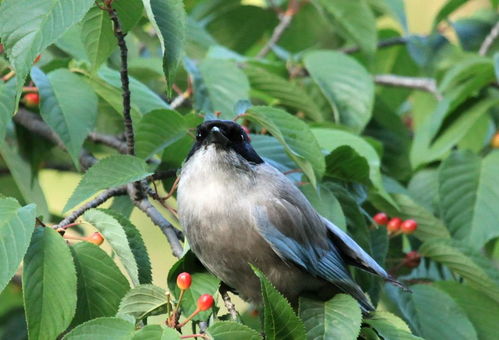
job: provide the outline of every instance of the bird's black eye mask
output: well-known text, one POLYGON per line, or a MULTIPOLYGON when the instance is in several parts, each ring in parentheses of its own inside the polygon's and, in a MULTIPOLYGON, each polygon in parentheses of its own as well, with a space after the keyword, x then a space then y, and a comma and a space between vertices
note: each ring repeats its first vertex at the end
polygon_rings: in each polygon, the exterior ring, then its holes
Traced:
POLYGON ((216 129, 212 129, 216 127, 223 136, 222 138, 226 138, 226 144, 224 147, 234 150, 238 154, 249 162, 256 164, 260 164, 264 162, 259 156, 250 144, 249 138, 246 133, 241 127, 240 125, 232 121, 218 120, 211 120, 198 125, 196 133, 196 140, 186 159, 186 161, 198 150, 203 146, 206 146, 212 143, 212 135, 216 129))

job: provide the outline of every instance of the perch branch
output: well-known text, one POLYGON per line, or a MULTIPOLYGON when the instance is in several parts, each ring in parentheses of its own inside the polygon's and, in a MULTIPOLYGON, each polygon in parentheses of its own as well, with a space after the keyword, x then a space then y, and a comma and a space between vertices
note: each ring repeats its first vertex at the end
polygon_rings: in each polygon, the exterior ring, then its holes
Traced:
POLYGON ((493 27, 490 32, 484 40, 480 47, 479 51, 479 55, 484 56, 485 56, 492 45, 499 35, 499 22, 497 22, 493 27))
POLYGON ((295 14, 300 10, 301 2, 297 0, 290 0, 288 6, 287 10, 279 16, 279 24, 275 28, 270 38, 263 48, 257 53, 256 58, 262 58, 266 56, 280 39, 285 31, 289 26, 295 14))
POLYGON ((434 79, 429 78, 425 78, 409 77, 387 74, 385 75, 375 75, 375 82, 380 85, 398 87, 412 88, 413 89, 424 91, 431 93, 439 100, 443 98, 436 88, 436 83, 434 79))
POLYGON ((57 225, 53 226, 54 229, 63 228, 67 225, 72 223, 76 221, 76 219, 82 215, 88 210, 99 206, 105 202, 112 197, 116 196, 127 195, 127 185, 109 189, 103 192, 93 199, 72 212, 71 214, 59 222, 57 225))

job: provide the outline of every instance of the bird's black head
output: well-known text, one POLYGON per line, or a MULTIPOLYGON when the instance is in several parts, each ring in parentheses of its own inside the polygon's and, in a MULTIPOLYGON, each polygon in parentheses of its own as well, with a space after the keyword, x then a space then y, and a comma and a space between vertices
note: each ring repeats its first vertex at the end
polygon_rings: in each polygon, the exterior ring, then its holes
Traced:
POLYGON ((213 144, 218 148, 221 148, 227 150, 231 149, 249 162, 259 164, 264 162, 258 155, 251 145, 249 137, 240 125, 232 121, 220 120, 210 120, 198 125, 196 133, 196 141, 188 155, 186 161, 198 150, 213 144))

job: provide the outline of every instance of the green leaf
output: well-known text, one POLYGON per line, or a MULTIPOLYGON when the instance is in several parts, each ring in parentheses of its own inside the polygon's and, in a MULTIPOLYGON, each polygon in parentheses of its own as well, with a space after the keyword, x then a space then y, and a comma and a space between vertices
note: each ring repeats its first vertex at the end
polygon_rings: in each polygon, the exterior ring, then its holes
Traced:
POLYGON ((327 163, 327 175, 343 179, 347 179, 358 181, 362 183, 361 180, 365 182, 364 177, 365 163, 360 158, 365 159, 369 168, 369 180, 383 198, 392 203, 393 201, 385 190, 382 179, 380 170, 381 162, 376 150, 368 143, 360 137, 345 131, 322 128, 314 128, 312 131, 322 149, 326 150, 329 154, 326 159, 327 163), (356 153, 349 153, 351 148, 356 153), (353 164, 356 168, 350 168, 353 164), (344 148, 346 145, 349 149, 344 148))
POLYGON ((499 212, 493 203, 499 201, 499 188, 497 184, 497 175, 499 171, 499 152, 495 151, 483 158, 468 152, 455 152, 443 162, 439 172, 439 190, 441 214, 449 229, 455 238, 464 240, 477 249, 481 249, 486 242, 495 237, 499 236, 499 228, 495 225, 499 218, 499 212))
POLYGON ((53 340, 68 327, 74 315, 77 302, 77 281, 75 268, 70 251, 65 241, 58 232, 48 227, 43 228, 37 228, 33 234, 30 246, 25 256, 22 282, 26 317, 30 339, 42 339, 53 340))
POLYGON ((320 108, 304 89, 296 83, 287 80, 281 77, 269 72, 262 68, 249 65, 244 68, 244 70, 250 83, 251 88, 262 92, 279 100, 278 104, 303 112, 308 118, 314 121, 324 121, 324 118, 320 108))
POLYGON ((350 339, 355 340, 359 334, 362 318, 361 310, 357 301, 349 295, 342 294, 338 294, 333 298, 326 302, 302 298, 300 300, 299 314, 305 326, 307 333, 307 339, 350 339))
POLYGON ((396 288, 391 288, 392 292, 405 319, 409 324, 414 332, 424 338, 429 340, 462 339, 477 339, 476 331, 468 318, 462 309, 453 301, 451 297, 442 291, 429 285, 423 285, 419 284, 411 286, 412 293, 404 292, 396 288))
POLYGON ((260 106, 254 106, 249 109, 245 116, 245 118, 256 123, 265 128, 282 144, 289 157, 300 167, 310 180, 315 187, 318 178, 321 178, 324 172, 325 164, 324 159, 317 141, 306 123, 299 119, 282 110, 270 107, 260 106))
MULTIPOLYGON (((159 109, 168 109, 169 105, 157 94, 151 90, 147 85, 132 77, 129 78, 130 84, 130 90, 132 94, 131 98, 131 102, 143 115, 147 114, 151 111, 159 109)), ((97 75, 106 82, 113 86, 120 91, 121 96, 121 77, 119 72, 102 65, 97 75)))
MULTIPOLYGON (((364 128, 371 117, 372 113, 374 96, 374 85, 372 77, 364 68, 363 66, 354 59, 340 52, 328 51, 316 51, 305 54, 304 62, 306 67, 312 78, 317 84, 329 102, 334 112, 335 121, 350 127, 356 132, 361 132, 364 128)), ((354 1, 350 3, 361 3, 361 1, 354 1)), ((348 17, 357 17, 357 15, 348 17)))
POLYGON ((72 26, 81 20, 90 7, 95 2, 91 0, 39 0, 36 4, 36 11, 26 11, 33 3, 29 0, 5 0, 1 2, 0 11, 0 22, 3 23, 0 29, 0 36, 7 55, 13 66, 16 72, 18 98, 25 79, 31 68, 36 57, 47 47, 54 42, 68 30, 72 26))
POLYGON ((32 166, 21 151, 18 144, 8 138, 3 144, 0 144, 0 155, 7 166, 22 196, 25 202, 30 203, 36 203, 36 208, 37 216, 42 216, 47 219, 50 215, 47 203, 42 189, 39 182, 37 174, 33 172, 32 166))
POLYGON ((234 62, 228 60, 214 59, 207 58, 203 60, 199 66, 199 70, 202 80, 202 85, 197 87, 195 92, 195 96, 207 96, 209 100, 204 107, 200 107, 199 109, 208 113, 221 112, 221 119, 232 119, 234 116, 234 108, 237 102, 241 100, 249 100, 249 93, 250 87, 248 79, 242 70, 238 68, 234 62))
POLYGON ((366 1, 362 0, 350 1, 352 0, 336 0, 332 1, 328 0, 315 0, 320 5, 334 18, 335 22, 343 36, 352 40, 361 47, 361 49, 368 53, 375 53, 377 41, 376 30, 376 22, 373 14, 366 1), (355 16, 351 14, 355 12, 355 16))
POLYGON ((446 238, 450 237, 449 232, 441 220, 436 217, 429 211, 417 203, 410 197, 405 194, 393 194, 391 196, 398 207, 397 209, 388 204, 385 203, 378 200, 372 200, 372 202, 380 211, 384 211, 391 216, 397 216, 403 219, 413 219, 418 223, 418 227, 413 235, 421 240, 429 240, 435 238, 446 238))
POLYGON ((143 15, 143 11, 144 7, 141 0, 130 0, 126 1, 117 1, 112 4, 114 9, 116 9, 121 26, 122 29, 125 33, 129 31, 139 22, 143 15))
POLYGON ((332 222, 343 230, 346 230, 346 219, 340 203, 334 194, 333 190, 329 184, 324 182, 319 184, 317 188, 314 188, 311 184, 300 186, 300 190, 302 191, 309 201, 317 211, 320 214, 332 222))
POLYGON ((147 159, 160 152, 166 147, 177 141, 186 135, 187 129, 185 125, 184 117, 175 111, 171 110, 156 110, 145 115, 137 125, 136 134, 136 152, 137 156, 142 158, 147 159))
POLYGON ((143 319, 150 315, 154 315, 165 314, 167 311, 168 300, 166 291, 162 288, 150 284, 138 286, 130 290, 123 298, 120 304, 118 313, 123 314, 130 314, 138 321, 143 319))
POLYGON ((2 81, 0 84, 0 144, 2 144, 4 140, 5 134, 7 128, 7 124, 11 121, 12 114, 14 113, 16 105, 16 94, 15 81, 10 81, 6 83, 2 81))
POLYGON ((447 20, 448 16, 450 15, 456 10, 467 2, 467 0, 450 0, 440 9, 433 22, 433 30, 436 30, 437 27, 441 21, 446 20, 447 20))
POLYGON ((424 242, 419 251, 421 255, 429 258, 446 266, 453 271, 461 276, 469 286, 482 292, 494 300, 499 303, 499 279, 495 270, 491 268, 491 262, 468 246, 459 241, 448 239, 443 240, 436 238, 424 242))
MULTIPOLYGON (((113 26, 108 13, 98 7, 94 6, 90 10, 85 16, 82 21, 81 38, 84 44, 86 51, 86 53, 92 66, 92 71, 96 71, 101 64, 109 57, 117 46, 117 41, 114 35, 113 26)), ((116 2, 120 3, 121 1, 116 2)))
POLYGON ((176 330, 160 325, 147 325, 141 329, 136 332, 132 339, 133 340, 180 340, 180 334, 176 330))
POLYGON ((118 310, 119 304, 122 298, 129 289, 129 283, 114 262, 100 247, 88 242, 79 242, 71 247, 77 273, 77 293, 78 299, 76 313, 71 324, 76 325, 98 317, 114 316, 118 310))
POLYGON ((230 340, 234 339, 255 340, 263 339, 261 335, 257 331, 246 326, 242 324, 230 321, 224 321, 220 322, 217 322, 211 325, 207 330, 207 334, 211 336, 215 340, 230 340))
POLYGON ((437 282, 436 287, 444 291, 453 298, 456 303, 462 308, 474 326, 477 332, 478 338, 482 340, 493 340, 497 338, 497 320, 499 320, 499 302, 490 299, 486 294, 467 286, 457 282, 447 281, 442 282, 437 282))
POLYGON ((306 338, 305 328, 303 323, 298 317, 289 303, 286 299, 258 269, 254 268, 253 269, 260 281, 263 299, 264 310, 263 313, 263 326, 266 339, 272 340, 285 339, 293 340, 291 339, 302 340, 306 338))
POLYGON ((273 137, 268 135, 263 135, 258 134, 254 135, 250 135, 251 141, 253 147, 256 151, 265 161, 273 166, 282 172, 284 172, 295 169, 296 165, 290 158, 286 153, 284 148, 277 139, 273 137))
POLYGON ((163 66, 165 75, 167 80, 168 92, 171 92, 172 87, 176 71, 182 57, 186 26, 186 15, 182 0, 143 0, 147 15, 151 23, 155 29, 159 37, 163 53, 163 66))
POLYGON ((128 242, 138 267, 138 277, 140 284, 145 284, 152 283, 152 272, 151 265, 148 253, 140 232, 128 219, 119 213, 110 209, 100 209, 114 218, 121 226, 125 232, 128 242))
POLYGON ((82 217, 100 231, 106 240, 107 240, 125 268, 134 286, 139 284, 138 269, 137 263, 128 241, 127 236, 122 225, 111 215, 105 209, 89 209, 82 217))
POLYGON ((438 181, 438 173, 437 169, 429 169, 425 169, 418 172, 412 177, 408 185, 408 190, 412 199, 430 212, 434 212, 439 200, 439 196, 438 190, 439 186, 438 181))
POLYGON ((381 311, 377 311, 371 315, 363 321, 376 330, 377 333, 385 340, 423 340, 419 336, 412 335, 409 328, 406 323, 394 315, 388 312, 381 311))
POLYGON ((134 324, 117 317, 103 317, 101 318, 93 319, 76 327, 62 338, 65 340, 130 340, 134 331, 134 324))
MULTIPOLYGON (((192 284, 190 288, 185 291, 181 304, 182 314, 189 315, 197 309, 197 299, 203 294, 208 294, 215 295, 217 292, 220 285, 220 280, 207 271, 191 251, 188 251, 185 255, 172 266, 168 274, 168 290, 178 299, 180 291, 176 284, 177 275, 183 272, 187 272, 191 274, 192 278, 192 284)), ((211 313, 211 310, 198 313, 193 320, 198 321, 203 321, 207 320, 211 313)))
POLYGON ((57 69, 46 76, 39 68, 33 68, 31 76, 39 90, 41 102, 40 103, 40 112, 44 120, 61 139, 69 153, 76 167, 79 168, 79 156, 82 149, 82 145, 88 134, 94 127, 97 116, 97 97, 90 86, 80 77, 72 73, 66 69, 57 69))
POLYGON ((36 207, 32 204, 22 208, 15 199, 9 198, 0 198, 0 292, 3 290, 15 273, 28 248, 35 224, 36 212, 36 207))
POLYGON ((133 156, 125 155, 114 155, 101 160, 89 169, 85 174, 66 204, 63 210, 66 211, 101 190, 126 184, 132 182, 140 180, 152 174, 148 172, 146 163, 142 160, 133 156))

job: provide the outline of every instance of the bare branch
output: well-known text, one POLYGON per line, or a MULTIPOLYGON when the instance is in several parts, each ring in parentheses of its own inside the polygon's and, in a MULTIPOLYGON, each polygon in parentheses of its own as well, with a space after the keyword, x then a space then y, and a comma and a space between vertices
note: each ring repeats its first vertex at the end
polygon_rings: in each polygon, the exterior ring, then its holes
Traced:
POLYGON ((100 143, 115 149, 119 151, 121 153, 125 154, 128 152, 127 145, 128 144, 124 143, 114 136, 100 133, 96 132, 90 132, 88 136, 88 139, 92 140, 93 142, 100 143))
POLYGON ((176 177, 177 173, 177 169, 172 169, 168 170, 161 170, 157 171, 152 175, 151 176, 151 180, 159 180, 176 177))
POLYGON ((230 297, 228 293, 227 287, 223 284, 222 284, 219 290, 224 302, 224 304, 227 309, 228 310, 231 317, 231 320, 236 321, 238 320, 238 313, 236 309, 235 310, 235 306, 232 302, 230 297))
POLYGON ((127 195, 127 185, 109 189, 103 192, 93 199, 72 212, 71 214, 59 222, 57 225, 53 226, 54 229, 63 228, 63 227, 76 221, 77 218, 84 214, 87 210, 98 207, 112 197, 116 196, 127 195))
MULTIPOLYGON (((139 200, 134 200, 134 205, 144 212, 153 222, 154 224, 158 226, 166 237, 172 249, 173 255, 180 259, 183 253, 183 248, 180 242, 175 229, 161 214, 150 202, 147 198, 144 198, 139 200)), ((130 196, 134 194, 129 191, 130 196)))
POLYGON ((121 65, 120 72, 122 88, 123 104, 123 112, 125 128, 125 137, 127 145, 127 153, 131 155, 135 155, 135 147, 134 134, 131 115, 131 95, 129 87, 128 64, 127 58, 128 52, 127 46, 125 40, 125 35, 122 29, 116 10, 112 8, 110 3, 108 3, 107 10, 114 27, 114 34, 118 42, 121 58, 121 65))
POLYGON ((262 49, 257 53, 256 58, 262 58, 266 56, 272 49, 278 41, 279 41, 283 34, 290 24, 294 16, 299 10, 301 3, 297 0, 290 0, 287 9, 284 13, 279 16, 279 24, 275 27, 271 37, 262 49))
POLYGON ((493 27, 490 32, 484 40, 479 50, 479 55, 484 56, 485 56, 492 45, 499 35, 499 22, 497 22, 493 27))
MULTIPOLYGON (((406 44, 409 38, 405 37, 393 37, 395 38, 390 38, 385 40, 379 41, 377 47, 380 48, 390 47, 390 46, 406 44)), ((353 46, 355 47, 350 47, 339 49, 340 52, 343 52, 349 54, 354 53, 360 51, 360 47, 358 46, 353 46)))
POLYGON ((397 87, 402 87, 415 89, 432 93, 438 100, 443 99, 441 95, 438 91, 436 85, 436 81, 431 78, 426 78, 408 77, 388 74, 386 75, 375 75, 375 82, 380 85, 390 86, 397 87))

